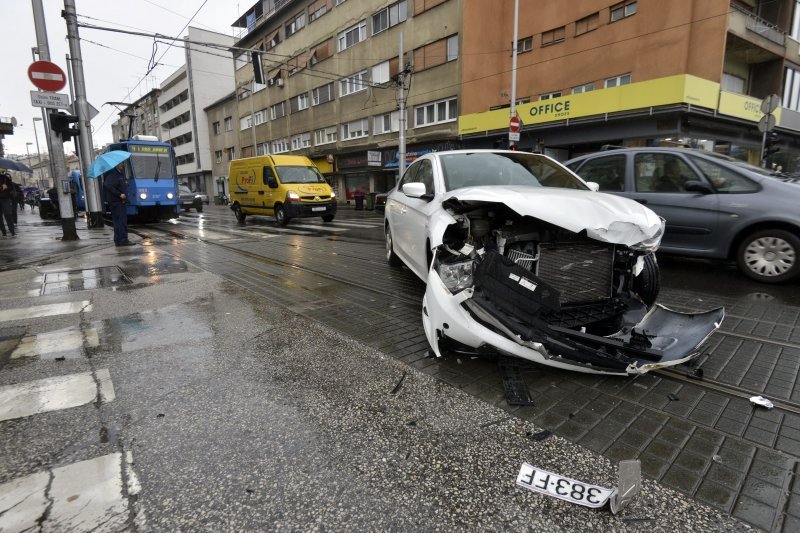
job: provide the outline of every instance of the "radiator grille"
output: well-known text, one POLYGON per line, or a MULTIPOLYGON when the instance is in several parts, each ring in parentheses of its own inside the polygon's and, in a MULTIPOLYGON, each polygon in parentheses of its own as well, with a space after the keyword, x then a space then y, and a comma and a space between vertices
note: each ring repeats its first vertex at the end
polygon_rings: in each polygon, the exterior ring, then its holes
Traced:
POLYGON ((609 298, 612 293, 612 282, 614 249, 613 245, 594 242, 576 242, 574 243, 541 243, 537 274, 540 278, 560 291, 562 304, 594 302, 609 298))

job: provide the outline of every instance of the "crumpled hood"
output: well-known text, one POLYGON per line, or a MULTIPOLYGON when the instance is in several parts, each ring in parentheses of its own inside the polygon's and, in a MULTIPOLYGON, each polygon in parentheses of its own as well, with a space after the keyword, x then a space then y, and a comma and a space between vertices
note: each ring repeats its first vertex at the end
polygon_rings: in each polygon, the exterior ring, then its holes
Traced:
MULTIPOLYGON (((533 217, 576 233, 585 230, 588 237, 601 241, 629 246, 653 239, 663 233, 663 220, 651 210, 635 201, 623 197, 585 190, 547 188, 520 186, 482 186, 458 189, 445 194, 441 204, 455 213, 467 211, 482 203, 501 203, 520 215, 533 217)), ((433 247, 440 245, 445 229, 451 223, 436 223, 430 228, 433 247)))

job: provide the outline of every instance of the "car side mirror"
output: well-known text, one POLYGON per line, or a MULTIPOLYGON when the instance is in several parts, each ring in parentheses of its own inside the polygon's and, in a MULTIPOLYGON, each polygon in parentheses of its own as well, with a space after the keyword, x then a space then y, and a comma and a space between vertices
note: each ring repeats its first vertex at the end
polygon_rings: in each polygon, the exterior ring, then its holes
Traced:
POLYGON ((426 188, 424 184, 419 182, 411 183, 404 184, 402 188, 402 192, 407 196, 414 198, 420 198, 426 195, 426 188))
POLYGON ((586 182, 586 184, 591 191, 595 192, 599 191, 600 187, 598 183, 589 181, 591 182, 586 182))
POLYGON ((684 190, 688 192, 694 192, 702 194, 710 194, 714 191, 706 184, 700 181, 696 180, 688 180, 683 185, 684 190))

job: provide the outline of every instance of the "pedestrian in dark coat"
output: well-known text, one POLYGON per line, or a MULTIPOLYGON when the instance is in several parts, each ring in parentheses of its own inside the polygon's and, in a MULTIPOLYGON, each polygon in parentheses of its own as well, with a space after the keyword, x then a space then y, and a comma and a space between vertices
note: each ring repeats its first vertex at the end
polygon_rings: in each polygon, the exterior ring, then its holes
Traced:
POLYGON ((129 246, 134 244, 128 241, 127 221, 127 205, 128 182, 124 172, 125 168, 124 163, 120 163, 114 168, 104 174, 103 188, 110 208, 114 231, 114 241, 116 246, 129 246))
POLYGON ((8 173, 3 172, 0 176, 0 229, 4 238, 7 237, 6 223, 12 237, 16 236, 15 224, 13 216, 15 211, 14 199, 11 194, 14 190, 14 184, 11 177, 8 173))

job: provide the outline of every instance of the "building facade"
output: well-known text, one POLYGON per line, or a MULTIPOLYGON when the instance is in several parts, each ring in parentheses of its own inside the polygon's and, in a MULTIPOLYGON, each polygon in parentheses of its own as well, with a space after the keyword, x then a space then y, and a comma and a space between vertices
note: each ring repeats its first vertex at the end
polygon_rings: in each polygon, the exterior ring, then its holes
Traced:
POLYGON ((159 111, 158 100, 161 90, 156 88, 146 94, 120 111, 120 118, 112 124, 112 137, 115 142, 125 140, 136 135, 142 135, 155 136, 162 140, 162 132, 159 117, 159 111))
POLYGON ((214 187, 207 193, 216 197, 229 196, 229 192, 227 188, 227 179, 230 160, 242 157, 239 139, 239 131, 233 127, 234 117, 238 116, 238 106, 235 92, 231 92, 221 99, 208 106, 204 110, 206 114, 209 132, 209 145, 212 163, 212 172, 214 187))

